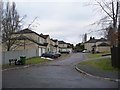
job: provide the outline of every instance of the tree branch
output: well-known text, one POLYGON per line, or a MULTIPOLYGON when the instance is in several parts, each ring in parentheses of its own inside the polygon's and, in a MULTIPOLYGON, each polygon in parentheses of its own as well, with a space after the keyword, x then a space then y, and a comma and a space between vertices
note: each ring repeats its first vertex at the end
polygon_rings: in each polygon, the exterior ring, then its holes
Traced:
POLYGON ((105 9, 102 5, 101 3, 96 0, 95 0, 100 6, 105 13, 110 17, 113 19, 113 18, 105 9))

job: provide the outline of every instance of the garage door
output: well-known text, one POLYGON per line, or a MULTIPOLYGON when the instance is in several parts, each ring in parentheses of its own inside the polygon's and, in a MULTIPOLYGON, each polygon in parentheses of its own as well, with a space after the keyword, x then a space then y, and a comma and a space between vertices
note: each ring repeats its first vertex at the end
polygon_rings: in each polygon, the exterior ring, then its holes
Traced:
POLYGON ((43 48, 42 51, 42 53, 45 53, 45 48, 43 48))
POLYGON ((42 50, 43 49, 39 48, 39 56, 41 56, 42 52, 42 50))

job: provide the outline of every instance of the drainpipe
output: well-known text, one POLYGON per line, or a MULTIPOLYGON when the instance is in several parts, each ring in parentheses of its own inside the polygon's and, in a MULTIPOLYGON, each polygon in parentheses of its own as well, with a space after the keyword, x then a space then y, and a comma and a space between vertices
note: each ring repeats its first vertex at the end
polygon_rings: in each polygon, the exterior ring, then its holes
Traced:
POLYGON ((25 38, 24 40, 24 51, 25 49, 25 38))

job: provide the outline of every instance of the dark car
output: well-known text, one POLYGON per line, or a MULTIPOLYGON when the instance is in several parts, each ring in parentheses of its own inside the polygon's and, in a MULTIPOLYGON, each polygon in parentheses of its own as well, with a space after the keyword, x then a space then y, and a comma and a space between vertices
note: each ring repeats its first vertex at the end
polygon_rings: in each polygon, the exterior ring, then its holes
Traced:
POLYGON ((71 52, 69 51, 60 51, 60 53, 65 54, 69 54, 71 52))
POLYGON ((57 52, 55 53, 59 58, 61 55, 61 53, 57 52))
POLYGON ((54 58, 58 58, 58 55, 54 52, 48 52, 44 53, 40 56, 45 57, 54 58))

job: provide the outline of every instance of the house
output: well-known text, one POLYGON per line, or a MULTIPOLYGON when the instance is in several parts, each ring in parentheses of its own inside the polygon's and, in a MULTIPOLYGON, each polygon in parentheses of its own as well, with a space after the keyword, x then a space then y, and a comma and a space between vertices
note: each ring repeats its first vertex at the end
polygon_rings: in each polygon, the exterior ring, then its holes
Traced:
MULTIPOLYGON (((14 59, 14 58, 19 60, 20 58, 20 56, 26 56, 26 58, 37 56, 41 56, 43 52, 44 53, 50 51, 57 52, 61 51, 59 49, 63 50, 63 51, 65 50, 71 52, 72 52, 72 49, 70 45, 71 45, 70 43, 66 43, 63 41, 61 41, 65 43, 61 44, 63 43, 58 43, 60 42, 56 39, 50 39, 50 36, 48 35, 39 34, 27 28, 25 29, 24 29, 20 31, 12 33, 12 35, 10 39, 8 40, 10 41, 12 41, 13 45, 11 45, 12 47, 11 46, 10 51, 7 51, 7 47, 5 43, 3 41, 2 46, 3 46, 2 51, 2 60, 4 61, 1 61, 5 64, 9 63, 9 59, 14 59)), ((7 40, 6 40, 7 43, 9 41, 7 40)))
POLYGON ((110 45, 107 43, 102 43, 97 46, 97 51, 102 52, 110 52, 110 45))
POLYGON ((73 44, 67 43, 67 49, 71 54, 73 51, 73 46, 74 48, 73 44))
POLYGON ((72 53, 73 49, 71 44, 69 43, 67 43, 63 41, 58 41, 59 45, 58 43, 59 49, 59 51, 62 52, 68 52, 72 53))
POLYGON ((57 52, 59 52, 58 44, 58 40, 57 39, 53 40, 55 39, 51 39, 50 47, 50 51, 57 52))
POLYGON ((50 51, 50 42, 51 44, 50 36, 48 35, 39 34, 45 39, 44 42, 45 46, 46 44, 46 52, 50 51))
MULTIPOLYGON (((46 52, 47 45, 46 42, 46 38, 39 34, 27 28, 28 29, 26 29, 13 33, 12 38, 11 40, 15 40, 16 43, 12 46, 13 49, 11 50, 28 50, 32 49, 36 50, 37 55, 36 53, 36 55, 41 56, 42 53, 46 52)), ((3 50, 6 51, 6 47, 4 46, 3 50)))
POLYGON ((65 51, 67 51, 67 44, 63 41, 58 41, 59 50, 60 52, 65 51))
POLYGON ((110 52, 110 43, 104 38, 96 39, 93 37, 94 38, 90 37, 91 38, 87 41, 86 41, 84 45, 86 50, 90 51, 91 52, 94 48, 95 52, 110 52))

